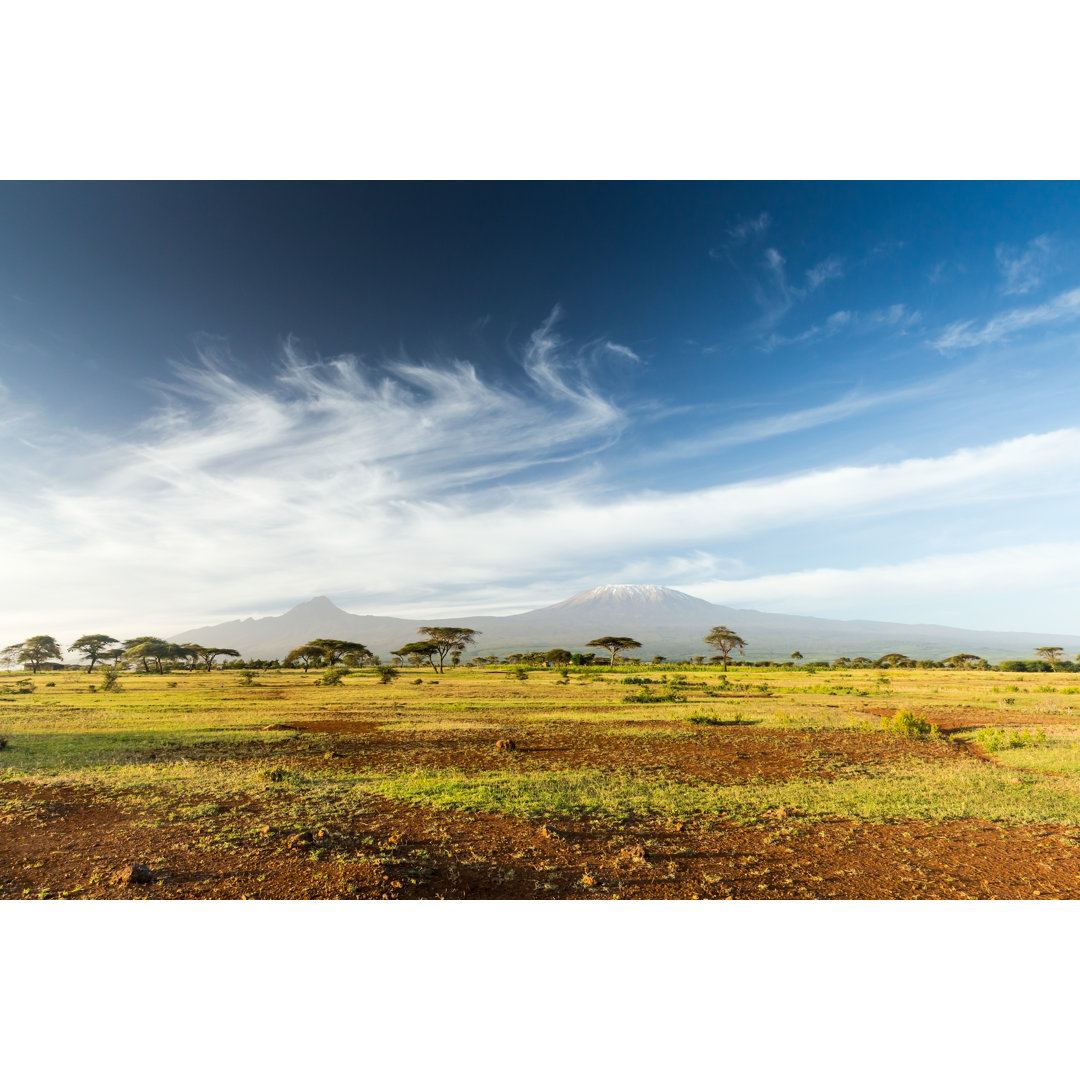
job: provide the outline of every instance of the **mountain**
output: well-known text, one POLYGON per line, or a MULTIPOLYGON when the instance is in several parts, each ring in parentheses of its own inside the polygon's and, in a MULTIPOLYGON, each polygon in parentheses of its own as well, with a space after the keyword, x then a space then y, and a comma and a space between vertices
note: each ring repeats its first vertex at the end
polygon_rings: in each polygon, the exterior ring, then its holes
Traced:
POLYGON ((653 585, 603 585, 549 606, 515 615, 409 619, 348 613, 324 597, 316 597, 278 616, 245 619, 192 629, 172 636, 169 640, 235 648, 245 657, 281 658, 294 647, 319 636, 361 642, 388 662, 391 651, 419 637, 417 627, 428 624, 469 626, 480 632, 476 646, 466 656, 545 650, 558 647, 585 652, 587 641, 607 635, 630 636, 643 643, 637 655, 648 658, 660 654, 676 659, 709 653, 702 639, 714 625, 728 625, 748 642, 747 659, 787 659, 796 649, 809 660, 863 655, 873 658, 893 651, 919 658, 939 659, 964 651, 994 661, 1010 658, 1033 658, 1033 649, 1046 644, 1061 645, 1069 656, 1080 652, 1080 636, 968 630, 943 626, 828 619, 763 612, 713 604, 674 589, 653 585))

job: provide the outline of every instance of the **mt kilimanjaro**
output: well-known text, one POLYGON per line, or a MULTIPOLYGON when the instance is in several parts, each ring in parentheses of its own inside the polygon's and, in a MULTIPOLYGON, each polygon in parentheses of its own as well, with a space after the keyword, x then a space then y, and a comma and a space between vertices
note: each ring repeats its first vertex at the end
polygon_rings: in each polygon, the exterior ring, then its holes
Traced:
POLYGON ((713 604, 674 589, 655 585, 602 585, 550 606, 509 616, 471 616, 417 619, 348 613, 321 595, 278 616, 244 619, 191 629, 172 636, 169 640, 235 648, 246 658, 280 659, 297 646, 320 636, 361 642, 387 662, 392 651, 417 638, 419 625, 465 625, 480 632, 476 645, 465 657, 565 648, 573 652, 586 650, 586 642, 605 635, 631 636, 643 644, 633 655, 647 659, 659 654, 675 660, 708 653, 702 638, 716 625, 726 625, 748 641, 747 659, 787 659, 796 649, 809 660, 861 655, 873 658, 888 652, 900 652, 915 658, 938 659, 965 651, 992 661, 1010 658, 1032 658, 1033 649, 1046 644, 1062 646, 1068 656, 1080 652, 1080 636, 968 630, 943 626, 830 619, 762 612, 713 604))

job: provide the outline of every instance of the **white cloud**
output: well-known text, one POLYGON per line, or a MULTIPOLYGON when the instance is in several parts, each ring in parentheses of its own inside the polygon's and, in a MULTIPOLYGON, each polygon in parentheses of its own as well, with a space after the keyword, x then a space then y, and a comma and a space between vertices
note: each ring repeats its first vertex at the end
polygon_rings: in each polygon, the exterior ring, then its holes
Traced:
POLYGON ((1080 317, 1080 287, 1060 294, 1044 304, 1032 307, 1014 309, 992 318, 980 328, 972 320, 950 324, 932 344, 939 350, 947 351, 990 344, 1006 339, 1009 334, 1054 322, 1070 322, 1080 317))
POLYGON ((806 272, 807 285, 808 291, 813 292, 829 281, 843 276, 842 261, 836 257, 829 257, 816 265, 806 272))
MULTIPOLYGON (((553 318, 535 332, 524 351, 518 383, 495 385, 467 363, 370 365, 350 356, 315 363, 288 344, 276 379, 262 387, 241 379, 220 349, 205 348, 198 364, 178 366, 164 407, 128 439, 77 435, 44 440, 34 486, 0 489, 0 528, 4 529, 7 574, 0 642, 34 633, 173 633, 224 614, 257 614, 318 593, 358 598, 361 610, 406 611, 408 598, 423 598, 428 610, 460 611, 458 598, 503 598, 503 610, 539 582, 549 597, 603 580, 730 573, 728 545, 774 530, 872 515, 904 515, 942 506, 1074 491, 1080 484, 1080 430, 1067 429, 932 458, 827 469, 681 492, 614 490, 594 454, 618 438, 630 419, 596 384, 591 372, 606 363, 626 364, 629 352, 602 341, 574 350, 555 333, 553 318)), ((856 397, 773 420, 774 431, 819 423, 875 403, 856 397)), ((763 433, 729 430, 733 442, 763 433)))
POLYGON ((709 255, 716 260, 729 255, 733 249, 740 247, 749 241, 758 239, 766 234, 771 225, 771 218, 767 212, 763 212, 755 217, 738 221, 735 226, 727 230, 726 239, 722 244, 710 250, 709 255))
POLYGON ((882 309, 878 309, 865 314, 844 310, 834 312, 821 324, 814 324, 800 333, 786 336, 773 333, 762 343, 761 348, 767 352, 782 347, 809 343, 830 338, 845 330, 850 330, 865 333, 889 329, 905 333, 921 320, 921 312, 909 310, 905 304, 899 303, 882 309))
POLYGON ((1001 290, 1005 295, 1023 295, 1033 291, 1041 285, 1046 274, 1050 267, 1052 252, 1052 241, 1049 235, 1044 234, 1032 240, 1023 251, 1007 245, 998 245, 995 249, 995 254, 1003 279, 1001 290))
POLYGON ((976 621, 971 612, 984 613, 983 629, 1077 632, 1070 600, 1080 594, 1080 542, 1044 542, 967 552, 934 555, 898 563, 847 568, 822 567, 787 573, 735 578, 681 578, 679 588, 717 603, 790 613, 866 618, 869 608, 875 612, 872 618, 929 621, 917 613, 941 609, 943 596, 967 613, 968 625, 976 621))
POLYGON ((670 442, 646 455, 650 461, 673 460, 697 456, 730 447, 752 443, 844 420, 874 409, 929 397, 945 388, 950 380, 946 378, 906 386, 898 390, 875 394, 854 391, 823 405, 757 418, 739 423, 726 425, 708 434, 670 442))
POLYGON ((822 325, 815 324, 806 330, 794 336, 786 336, 771 334, 761 346, 767 352, 783 346, 807 343, 832 337, 839 333, 853 322, 853 312, 842 310, 831 314, 822 325))

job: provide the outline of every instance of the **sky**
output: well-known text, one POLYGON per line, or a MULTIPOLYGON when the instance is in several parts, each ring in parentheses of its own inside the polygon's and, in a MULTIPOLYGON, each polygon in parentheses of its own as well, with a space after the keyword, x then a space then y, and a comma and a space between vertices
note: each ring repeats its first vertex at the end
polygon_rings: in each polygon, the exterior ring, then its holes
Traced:
POLYGON ((718 603, 784 613, 1080 634, 1080 185, 1055 183, 9 183, 0 184, 0 532, 5 570, 0 645, 45 632, 65 642, 87 633, 170 635, 206 623, 276 613, 318 594, 356 612, 436 617, 529 610, 603 583, 664 584, 718 603))

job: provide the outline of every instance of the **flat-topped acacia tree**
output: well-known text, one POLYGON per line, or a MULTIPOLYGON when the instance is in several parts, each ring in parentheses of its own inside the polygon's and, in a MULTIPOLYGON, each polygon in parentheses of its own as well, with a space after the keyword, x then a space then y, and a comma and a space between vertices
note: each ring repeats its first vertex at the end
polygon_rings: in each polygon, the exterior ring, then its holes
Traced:
POLYGON ((438 656, 438 672, 443 673, 445 657, 452 652, 461 652, 468 646, 474 644, 475 638, 480 632, 469 628, 440 626, 423 626, 418 628, 418 632, 426 636, 427 641, 419 644, 429 644, 438 656))
POLYGON ((92 673, 96 662, 103 658, 109 650, 108 646, 118 643, 118 639, 104 634, 89 634, 81 637, 69 646, 69 651, 81 654, 85 660, 89 660, 89 673, 92 673))
POLYGON ((1056 663, 1060 658, 1063 651, 1062 647, 1043 646, 1035 649, 1035 654, 1049 664, 1052 670, 1056 670, 1056 663))
POLYGON ((368 656, 372 655, 369 649, 363 644, 335 639, 313 639, 304 647, 321 650, 327 666, 331 666, 338 662, 345 654, 352 653, 368 656))
POLYGON ((3 650, 0 654, 0 660, 8 662, 15 662, 30 666, 35 675, 41 663, 51 659, 62 660, 62 652, 58 643, 53 637, 46 635, 37 635, 29 638, 23 642, 17 643, 3 650))
POLYGON ((641 648, 641 643, 630 637, 624 637, 606 636, 586 643, 588 647, 598 647, 608 650, 611 657, 609 665, 613 668, 617 654, 624 651, 641 648))
POLYGON ((715 626, 703 640, 710 646, 712 650, 721 654, 723 663, 723 671, 727 671, 729 657, 732 651, 737 651, 742 655, 747 643, 735 632, 725 626, 715 626))
POLYGON ((206 663, 206 671, 211 671, 214 660, 219 656, 228 656, 239 658, 241 654, 236 649, 226 648, 202 647, 200 654, 200 659, 205 659, 206 663))
POLYGON ((288 667, 300 664, 306 673, 311 664, 321 660, 324 654, 321 649, 312 645, 304 645, 291 650, 282 661, 283 666, 288 667))

